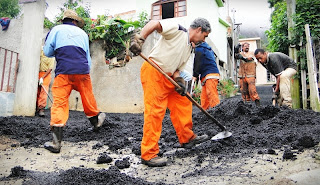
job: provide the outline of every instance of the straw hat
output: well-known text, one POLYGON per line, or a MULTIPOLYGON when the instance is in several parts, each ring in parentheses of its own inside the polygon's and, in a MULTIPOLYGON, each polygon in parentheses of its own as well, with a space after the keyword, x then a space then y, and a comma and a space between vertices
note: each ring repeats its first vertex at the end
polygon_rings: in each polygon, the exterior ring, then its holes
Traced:
POLYGON ((68 18, 78 21, 78 27, 82 28, 84 25, 84 20, 78 16, 78 15, 74 10, 68 9, 64 12, 62 20, 65 20, 63 19, 68 18))

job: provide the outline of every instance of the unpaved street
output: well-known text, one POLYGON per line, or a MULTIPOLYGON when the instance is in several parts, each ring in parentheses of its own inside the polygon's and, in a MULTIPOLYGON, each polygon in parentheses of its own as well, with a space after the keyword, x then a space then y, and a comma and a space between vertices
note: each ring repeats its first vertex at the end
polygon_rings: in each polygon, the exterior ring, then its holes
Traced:
MULTIPOLYGON (((234 135, 230 138, 218 141, 207 141, 190 150, 179 148, 178 140, 169 117, 169 113, 164 117, 162 134, 159 142, 161 154, 169 159, 168 166, 159 168, 151 168, 141 164, 140 159, 140 144, 142 136, 143 114, 107 114, 107 118, 101 130, 96 133, 89 129, 91 125, 82 112, 70 111, 70 117, 64 132, 61 154, 52 154, 43 148, 43 143, 51 139, 49 128, 50 115, 45 118, 33 117, 0 117, 0 161, 0 184, 302 184, 315 185, 320 183, 320 159, 318 161, 320 136, 320 113, 309 110, 293 110, 286 108, 272 107, 268 97, 269 88, 264 87, 259 90, 267 93, 260 96, 265 98, 261 101, 262 107, 257 107, 251 103, 243 103, 239 96, 223 100, 220 105, 208 111, 234 135), (109 156, 112 161, 107 161, 109 156)), ((193 115, 195 133, 201 134, 206 133, 211 137, 220 131, 217 126, 195 107, 193 115)), ((49 109, 45 113, 49 115, 49 109)))

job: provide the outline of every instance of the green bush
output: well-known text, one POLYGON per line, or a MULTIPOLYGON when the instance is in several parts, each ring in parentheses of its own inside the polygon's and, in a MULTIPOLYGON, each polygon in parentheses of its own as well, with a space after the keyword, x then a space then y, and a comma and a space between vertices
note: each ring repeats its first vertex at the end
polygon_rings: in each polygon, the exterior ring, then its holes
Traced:
POLYGON ((201 91, 200 87, 197 86, 199 85, 196 85, 193 90, 192 98, 198 103, 201 104, 201 91))
POLYGON ((235 87, 235 83, 230 79, 224 79, 219 81, 218 88, 217 86, 220 95, 226 98, 228 98, 234 95, 238 90, 239 89, 235 87))
POLYGON ((56 16, 54 22, 47 19, 45 19, 44 23, 44 27, 50 29, 56 25, 61 24, 60 20, 61 20, 63 16, 63 12, 67 9, 72 9, 76 11, 79 16, 84 20, 85 24, 83 29, 89 36, 90 41, 99 40, 104 40, 104 48, 106 51, 106 59, 111 59, 114 57, 119 57, 126 49, 129 45, 131 36, 135 31, 137 31, 145 25, 147 20, 147 13, 143 12, 139 14, 139 20, 133 21, 129 20, 127 21, 123 20, 119 17, 114 18, 110 18, 110 16, 104 15, 98 15, 96 19, 90 19, 90 11, 89 7, 83 7, 78 3, 83 1, 81 0, 66 0, 66 3, 64 3, 62 8, 60 8, 61 12, 56 16))

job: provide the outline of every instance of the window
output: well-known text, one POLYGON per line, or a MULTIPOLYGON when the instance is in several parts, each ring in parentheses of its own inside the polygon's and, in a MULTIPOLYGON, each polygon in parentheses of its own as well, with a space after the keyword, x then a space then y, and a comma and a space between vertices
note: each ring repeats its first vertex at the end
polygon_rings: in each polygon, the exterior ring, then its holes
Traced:
POLYGON ((171 18, 185 16, 187 15, 186 10, 187 12, 186 4, 186 0, 161 0, 152 4, 152 13, 151 11, 152 18, 153 20, 157 20, 171 18))

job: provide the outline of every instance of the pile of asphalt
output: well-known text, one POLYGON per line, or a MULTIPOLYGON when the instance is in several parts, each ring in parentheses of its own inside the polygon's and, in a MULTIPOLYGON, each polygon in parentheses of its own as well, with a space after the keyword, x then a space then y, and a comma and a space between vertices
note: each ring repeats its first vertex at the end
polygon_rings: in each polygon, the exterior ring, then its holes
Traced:
MULTIPOLYGON (((159 142, 160 150, 160 156, 167 152, 173 152, 173 156, 177 158, 182 158, 196 156, 198 164, 201 165, 205 158, 212 157, 224 158, 231 161, 245 156, 250 156, 254 154, 275 154, 275 150, 285 150, 282 158, 292 160, 301 152, 305 149, 315 147, 320 141, 320 113, 309 110, 305 110, 301 109, 295 110, 284 107, 275 107, 271 105, 271 101, 263 99, 260 107, 256 107, 253 103, 244 103, 239 95, 234 97, 222 100, 220 104, 214 108, 208 111, 212 115, 233 134, 232 137, 217 141, 213 141, 209 140, 191 149, 175 150, 180 146, 174 129, 171 122, 168 111, 163 121, 163 125, 161 137, 159 142)), ((100 131, 94 132, 88 128, 92 127, 83 112, 70 111, 70 116, 64 131, 63 140, 68 142, 101 141, 91 149, 94 150, 103 146, 108 145, 109 149, 116 153, 121 149, 131 149, 132 153, 138 156, 140 155, 140 143, 142 139, 143 131, 143 114, 115 113, 107 113, 107 117, 100 131)), ((38 172, 23 170, 18 163, 16 169, 12 169, 11 175, 3 179, 18 178, 25 179, 26 183, 35 182, 39 184, 67 184, 70 182, 81 184, 83 182, 95 184, 151 184, 138 178, 130 177, 120 172, 119 169, 130 167, 130 160, 124 159, 110 169, 104 170, 98 170, 82 168, 73 168, 65 171, 61 171, 59 174, 38 172)), ((46 117, 23 117, 19 116, 5 117, 0 117, 0 134, 19 141, 21 147, 40 147, 47 141, 52 140, 49 128, 50 111, 46 110, 46 117)), ((211 138, 222 130, 209 118, 195 107, 193 113, 193 130, 197 135, 206 134, 211 138)), ((202 171, 190 172, 191 175, 207 174, 210 169, 203 169, 202 171)), ((108 156, 101 155, 100 160, 108 160, 108 156)))

